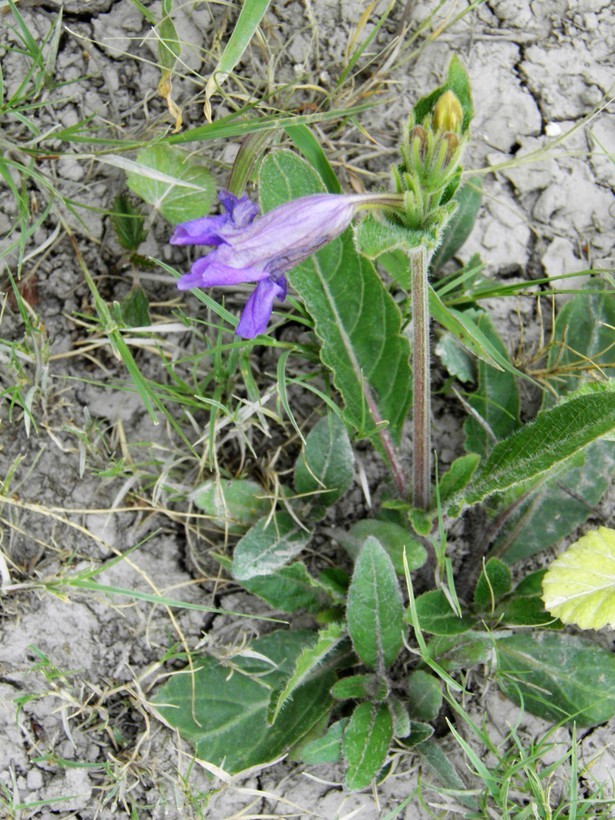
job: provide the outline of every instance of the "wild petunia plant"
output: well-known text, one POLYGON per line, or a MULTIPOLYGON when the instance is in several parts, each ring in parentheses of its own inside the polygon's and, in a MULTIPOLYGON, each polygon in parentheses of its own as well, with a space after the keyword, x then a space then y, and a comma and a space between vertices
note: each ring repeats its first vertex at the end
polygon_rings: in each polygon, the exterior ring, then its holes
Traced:
POLYGON ((479 259, 451 275, 439 276, 439 246, 452 256, 476 215, 476 197, 461 181, 460 157, 473 113, 468 80, 459 60, 453 59, 445 83, 415 105, 401 143, 391 194, 344 195, 324 190, 325 176, 290 150, 271 151, 260 164, 258 187, 262 217, 247 196, 219 195, 225 212, 179 223, 172 242, 213 247, 179 282, 181 289, 256 283, 236 332, 249 340, 265 330, 275 299, 283 299, 289 286, 303 303, 323 367, 344 405, 340 410, 328 394, 329 409, 306 436, 290 478, 281 477, 274 498, 254 478, 211 478, 195 488, 190 500, 229 537, 237 538, 232 555, 217 553, 215 559, 246 590, 261 598, 277 613, 311 613, 315 629, 273 631, 226 660, 194 655, 190 669, 172 677, 154 698, 156 711, 194 745, 197 756, 233 774, 289 754, 311 765, 344 761, 346 788, 364 789, 414 753, 475 817, 485 808, 463 774, 454 769, 431 736, 443 703, 460 715, 457 697, 469 670, 495 678, 504 693, 528 710, 552 722, 594 727, 615 715, 615 658, 596 642, 564 632, 542 603, 544 570, 514 578, 511 565, 557 543, 586 520, 608 488, 615 461, 615 393, 612 356, 615 303, 598 278, 591 293, 579 292, 557 316, 544 366, 524 373, 515 367, 480 301, 495 288, 483 275, 479 259), (464 450, 431 489, 429 317, 441 327, 437 351, 452 380, 463 386, 464 450), (373 519, 352 522, 349 528, 326 526, 328 513, 353 482, 353 438, 369 438, 389 464, 393 487, 373 519), (482 504, 485 529, 474 533, 469 556, 456 569, 447 543, 450 524, 468 508, 482 504), (316 534, 337 542, 348 553, 339 566, 323 568, 300 559, 316 534), (545 386, 545 401, 534 419, 522 424, 520 383, 545 386), (402 440, 412 400, 414 421, 412 502, 405 474, 402 440), (347 229, 359 210, 373 210, 356 225, 354 235, 347 229))

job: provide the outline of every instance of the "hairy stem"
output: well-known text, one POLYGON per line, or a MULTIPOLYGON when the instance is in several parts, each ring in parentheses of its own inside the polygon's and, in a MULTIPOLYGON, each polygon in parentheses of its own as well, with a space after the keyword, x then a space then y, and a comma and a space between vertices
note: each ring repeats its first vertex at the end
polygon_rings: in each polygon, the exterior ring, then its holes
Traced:
POLYGON ((428 294, 427 281, 428 258, 426 248, 420 247, 411 257, 413 348, 413 465, 413 504, 415 508, 428 510, 430 499, 431 463, 430 363, 428 294))

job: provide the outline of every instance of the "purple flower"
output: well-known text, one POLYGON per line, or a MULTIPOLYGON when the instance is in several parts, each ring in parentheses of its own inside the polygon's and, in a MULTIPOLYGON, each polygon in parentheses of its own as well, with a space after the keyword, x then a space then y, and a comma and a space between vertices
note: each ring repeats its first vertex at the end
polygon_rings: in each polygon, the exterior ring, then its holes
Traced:
POLYGON ((170 241, 174 244, 211 245, 214 249, 194 263, 190 272, 178 280, 178 288, 184 290, 196 287, 232 286, 243 283, 257 283, 243 310, 236 332, 242 338, 252 338, 265 331, 276 298, 283 302, 287 292, 287 283, 284 274, 335 238, 347 228, 358 208, 373 203, 375 198, 371 195, 316 194, 285 203, 257 219, 258 207, 245 196, 239 198, 223 190, 218 196, 226 212, 220 215, 203 217, 178 225, 170 241))

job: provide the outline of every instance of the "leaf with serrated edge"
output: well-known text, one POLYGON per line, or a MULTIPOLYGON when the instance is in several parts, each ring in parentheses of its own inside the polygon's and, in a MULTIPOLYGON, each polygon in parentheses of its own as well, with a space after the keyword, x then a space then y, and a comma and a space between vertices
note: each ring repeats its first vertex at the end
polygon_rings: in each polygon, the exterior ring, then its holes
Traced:
POLYGON ((601 527, 588 533, 553 561, 543 579, 543 599, 546 609, 565 623, 575 624, 583 629, 600 629, 607 626, 615 629, 615 529, 601 527))
MULTIPOLYGON (((411 403, 409 355, 409 343, 401 334, 401 314, 369 261, 358 254, 354 247, 351 235, 348 231, 288 273, 290 284, 303 300, 315 323, 316 333, 322 343, 321 359, 333 373, 334 382, 345 403, 347 417, 358 430, 371 434, 382 421, 387 422, 393 439, 398 441, 411 403)), ((259 188, 264 213, 285 202, 305 195, 322 192, 323 186, 316 172, 300 158, 288 151, 278 151, 269 155, 261 164, 259 188)))

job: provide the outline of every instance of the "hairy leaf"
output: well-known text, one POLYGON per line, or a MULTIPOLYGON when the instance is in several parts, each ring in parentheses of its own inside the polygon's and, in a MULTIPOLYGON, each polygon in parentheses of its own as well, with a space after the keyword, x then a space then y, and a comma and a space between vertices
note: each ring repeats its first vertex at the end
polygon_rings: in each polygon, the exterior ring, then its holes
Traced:
POLYGON ((380 672, 384 671, 396 658, 403 644, 403 609, 400 589, 393 565, 385 550, 375 538, 368 537, 356 561, 352 581, 348 592, 347 611, 348 630, 356 653, 365 665, 380 672))
POLYGON ((590 726, 605 722, 615 714, 615 656, 599 646, 583 638, 559 632, 541 631, 500 638, 496 643, 498 673, 500 686, 507 695, 533 713, 550 721, 575 720, 578 725, 590 726))
POLYGON ((495 446, 487 460, 482 463, 464 499, 466 505, 478 503, 494 493, 503 491, 547 473, 564 461, 599 438, 612 434, 615 429, 615 389, 597 386, 594 390, 577 395, 549 410, 541 413, 534 422, 525 426, 495 446))
POLYGON ((334 671, 324 670, 295 692, 284 713, 284 720, 269 727, 266 720, 271 692, 280 686, 292 671, 296 658, 313 639, 313 631, 276 631, 253 642, 248 657, 236 656, 231 660, 236 671, 230 675, 230 668, 209 657, 194 660, 194 672, 187 668, 173 675, 154 698, 154 706, 164 720, 194 746, 197 757, 221 767, 232 774, 276 759, 305 736, 328 714, 332 702, 328 693, 335 677, 334 671))
POLYGON ((301 552, 310 540, 312 533, 301 528, 289 514, 284 512, 278 512, 271 516, 265 517, 256 523, 236 545, 233 554, 232 575, 239 581, 249 580, 257 576, 267 575, 288 563, 301 552))
POLYGON ((357 706, 344 733, 342 749, 347 765, 345 783, 347 789, 354 791, 368 787, 372 781, 383 767, 393 735, 392 718, 386 703, 378 705, 367 703, 357 706))
POLYGON ((596 441, 564 463, 544 480, 539 480, 529 490, 522 486, 505 495, 498 508, 502 509, 514 505, 494 543, 492 554, 500 557, 510 564, 527 558, 557 543, 586 520, 612 485, 615 472, 615 443, 607 441, 596 441))
POLYGON ((459 617, 453 610, 443 590, 439 589, 428 591, 418 596, 415 603, 420 628, 426 632, 438 635, 457 635, 472 629, 474 620, 466 616, 459 617))
POLYGON ((304 448, 295 465, 294 474, 294 485, 298 494, 311 496, 306 501, 312 501, 315 507, 314 515, 323 514, 327 507, 339 499, 349 488, 353 480, 354 457, 349 437, 345 426, 336 414, 328 413, 326 417, 320 419, 307 436, 304 448))
POLYGON ((314 644, 305 648, 297 659, 294 670, 276 697, 272 697, 268 718, 268 722, 272 724, 276 721, 282 709, 285 708, 297 689, 314 676, 327 658, 336 650, 347 636, 344 626, 335 622, 318 633, 314 644))

